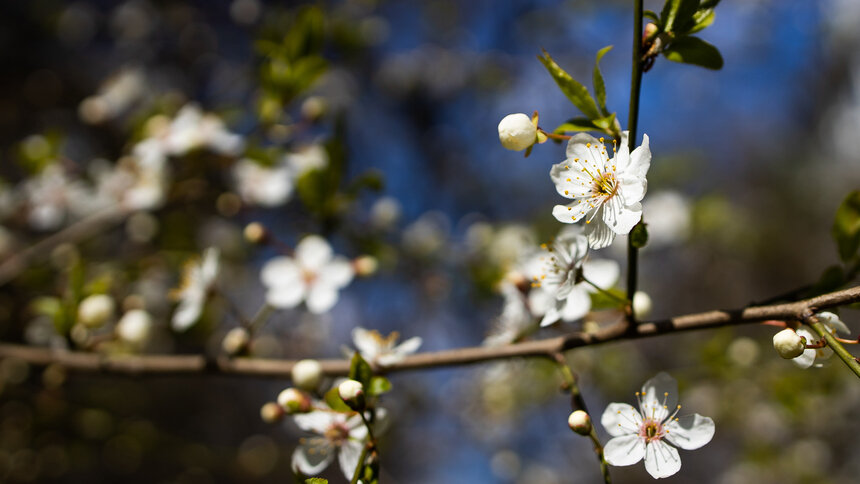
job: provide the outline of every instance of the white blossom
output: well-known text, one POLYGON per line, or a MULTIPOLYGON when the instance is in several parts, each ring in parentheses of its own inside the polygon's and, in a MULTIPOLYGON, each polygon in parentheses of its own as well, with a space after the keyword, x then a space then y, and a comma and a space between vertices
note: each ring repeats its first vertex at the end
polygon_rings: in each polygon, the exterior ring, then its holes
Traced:
POLYGON ((309 171, 322 169, 326 167, 329 161, 328 154, 324 147, 318 144, 313 144, 304 147, 295 152, 287 153, 284 157, 284 162, 294 174, 297 179, 309 171))
MULTIPOLYGON (((294 415, 293 419, 300 429, 319 435, 315 437, 302 438, 292 457, 292 467, 308 475, 316 475, 323 471, 334 459, 336 453, 340 468, 346 478, 351 479, 359 462, 367 435, 367 429, 364 425, 359 414, 348 415, 343 413, 323 410, 316 410, 308 413, 294 415)), ((377 419, 383 419, 385 413, 384 409, 377 409, 376 414, 377 419)))
POLYGON ((537 139, 537 127, 530 117, 523 113, 517 113, 505 116, 500 122, 498 127, 499 138, 503 148, 514 151, 521 151, 526 149, 533 145, 537 139))
POLYGON ((267 287, 266 302, 276 308, 292 308, 304 301, 309 311, 316 314, 321 314, 330 310, 337 302, 339 290, 351 282, 354 272, 352 265, 345 257, 333 255, 332 247, 321 236, 312 235, 305 238, 297 245, 294 258, 283 256, 276 257, 267 262, 261 272, 262 283, 267 287))
POLYGON ((177 308, 172 317, 172 328, 177 331, 183 331, 187 329, 199 320, 208 294, 214 283, 219 271, 219 251, 215 248, 207 248, 203 254, 202 261, 191 261, 186 265, 180 287, 171 294, 179 303, 177 308))
POLYGON ((576 134, 569 142, 566 153, 567 159, 551 168, 550 175, 560 195, 573 200, 569 205, 556 205, 552 213, 560 222, 574 223, 584 219, 586 223, 585 233, 592 248, 597 249, 609 246, 618 234, 627 234, 642 219, 642 208, 641 203, 647 188, 646 174, 650 166, 651 155, 648 136, 644 135, 642 144, 630 154, 625 131, 617 151, 610 159, 602 140, 584 133, 576 134))
POLYGON ((604 427, 613 438, 607 442, 604 448, 605 459, 610 465, 623 466, 635 464, 644 458, 646 469, 653 478, 662 478, 670 476, 680 471, 681 463, 677 449, 671 445, 690 451, 702 447, 712 439, 715 429, 713 419, 696 414, 676 418, 681 406, 677 404, 677 382, 666 373, 661 372, 643 385, 641 392, 636 393, 639 405, 639 410, 626 403, 611 403, 602 415, 601 422, 604 427))
POLYGON ((35 229, 45 231, 57 229, 66 221, 73 194, 71 189, 72 181, 66 174, 62 166, 58 163, 51 163, 43 168, 40 172, 23 183, 22 188, 22 193, 28 208, 27 216, 29 224, 35 229))
POLYGON ((82 300, 78 306, 77 317, 78 322, 90 328, 96 328, 101 326, 114 317, 115 307, 114 300, 109 296, 105 294, 95 294, 89 296, 82 300))
POLYGON ((399 332, 391 332, 387 337, 383 337, 378 331, 358 327, 353 329, 352 333, 353 343, 358 350, 362 358, 373 364, 381 366, 388 366, 401 361, 408 355, 416 352, 422 343, 421 337, 412 337, 399 344, 396 344, 399 337, 399 332))
POLYGON ((136 346, 143 346, 149 339, 152 329, 153 324, 151 315, 147 311, 140 309, 133 309, 126 312, 119 321, 115 329, 117 336, 122 340, 136 346))
POLYGON ((286 164, 282 163, 269 167, 250 159, 245 158, 238 161, 234 167, 233 172, 236 182, 238 193, 245 203, 267 207, 273 207, 281 205, 288 201, 293 191, 294 181, 291 171, 286 164))
POLYGON ((228 131, 219 117, 211 113, 204 113, 196 104, 187 104, 178 111, 165 132, 160 135, 167 153, 176 156, 180 156, 196 149, 207 148, 217 153, 234 156, 239 154, 244 146, 244 142, 241 136, 228 131))
MULTIPOLYGON (((832 357, 832 349, 826 346, 819 348, 813 348, 805 349, 802 354, 791 360, 797 366, 803 368, 809 368, 810 366, 821 367, 822 362, 815 363, 816 359, 823 360, 832 357)), ((848 335, 850 332, 849 328, 841 321, 837 315, 831 312, 821 312, 816 314, 817 317, 827 331, 834 335, 837 333, 848 335)), ((797 334, 806 338, 807 345, 817 342, 819 339, 818 335, 805 327, 802 327, 797 330, 797 334)))

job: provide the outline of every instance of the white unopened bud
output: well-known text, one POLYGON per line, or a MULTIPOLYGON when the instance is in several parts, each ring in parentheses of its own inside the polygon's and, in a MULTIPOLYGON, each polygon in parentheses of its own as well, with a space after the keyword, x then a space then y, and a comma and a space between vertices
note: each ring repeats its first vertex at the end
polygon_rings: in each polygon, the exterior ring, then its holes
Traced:
POLYGON ((338 393, 342 400, 353 410, 360 411, 364 409, 365 403, 364 389, 362 384, 355 380, 346 380, 338 386, 338 393))
POLYGON ((499 138, 503 147, 509 150, 518 151, 524 150, 531 146, 536 142, 537 136, 537 128, 530 118, 525 114, 521 113, 506 115, 498 125, 499 138))
POLYGON ((774 335, 773 340, 774 347, 779 355, 785 359, 792 359, 802 355, 806 348, 806 342, 804 338, 796 333, 794 329, 787 328, 774 335))
POLYGON ((322 376, 322 367, 318 361, 310 359, 305 359, 297 362, 293 367, 291 371, 292 382, 295 386, 304 390, 311 391, 316 389, 322 376))
POLYGON ((353 261, 354 270, 356 274, 361 277, 366 277, 375 273, 378 268, 378 261, 375 257, 368 255, 364 255, 357 258, 353 261))
POLYGON ((649 295, 642 291, 636 291, 634 295, 632 303, 634 315, 638 318, 646 317, 651 314, 652 306, 652 301, 649 295))
POLYGON ((248 330, 242 327, 237 327, 232 329, 227 333, 222 341, 222 349, 229 355, 235 355, 244 351, 247 347, 250 341, 250 334, 248 330))
POLYGON ((89 296, 81 301, 78 307, 78 322, 90 328, 96 328, 103 325, 114 317, 115 305, 114 301, 110 296, 102 294, 98 294, 89 296))
POLYGON ((141 309, 132 309, 124 314, 116 326, 116 333, 120 339, 129 343, 136 345, 142 345, 146 343, 150 336, 152 324, 152 319, 149 313, 141 309))
POLYGON ((263 421, 267 423, 275 423, 281 420, 285 413, 281 406, 274 402, 268 402, 262 406, 260 410, 260 414, 263 421))
POLYGON ((576 410, 569 415, 568 424, 571 429, 578 434, 587 436, 591 433, 592 427, 592 423, 589 415, 584 410, 576 410))
POLYGON ((258 222, 253 222, 248 224, 245 228, 243 233, 245 238, 248 242, 253 244, 257 244, 261 243, 264 239, 266 235, 266 230, 264 226, 258 222))
POLYGON ((304 392, 295 388, 287 388, 280 393, 277 398, 278 405, 289 414, 302 413, 306 413, 310 411, 312 407, 310 397, 304 392))

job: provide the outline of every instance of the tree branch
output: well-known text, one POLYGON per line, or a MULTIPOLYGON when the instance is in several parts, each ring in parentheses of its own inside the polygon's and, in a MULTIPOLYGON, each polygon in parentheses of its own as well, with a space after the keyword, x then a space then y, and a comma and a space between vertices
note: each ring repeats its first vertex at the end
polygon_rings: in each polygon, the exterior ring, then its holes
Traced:
MULTIPOLYGON (((384 368, 374 368, 380 373, 392 373, 401 371, 465 365, 517 357, 541 357, 552 358, 559 352, 579 347, 637 338, 649 337, 686 331, 754 323, 769 320, 802 320, 810 314, 828 308, 860 301, 860 285, 851 288, 792 303, 751 307, 732 310, 717 310, 679 316, 670 319, 647 322, 638 325, 633 333, 628 332, 626 322, 620 322, 594 333, 575 332, 558 337, 493 347, 479 346, 415 354, 407 357, 403 361, 384 368)), ((46 348, 0 343, 0 358, 16 358, 38 366, 56 364, 74 370, 141 376, 148 375, 210 374, 235 375, 276 378, 289 378, 295 360, 286 360, 220 357, 212 359, 199 355, 172 355, 112 356, 83 352, 54 350, 46 348)), ((319 361, 325 374, 333 376, 348 375, 350 361, 345 359, 324 359, 319 361)))

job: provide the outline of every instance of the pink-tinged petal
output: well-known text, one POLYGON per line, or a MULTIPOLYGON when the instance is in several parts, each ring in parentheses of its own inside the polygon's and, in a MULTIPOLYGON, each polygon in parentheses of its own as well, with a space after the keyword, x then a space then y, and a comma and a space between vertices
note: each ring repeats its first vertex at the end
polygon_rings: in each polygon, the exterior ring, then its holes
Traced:
POLYGON ((591 308, 591 297, 582 284, 578 284, 570 291, 561 310, 561 316, 564 321, 575 321, 585 316, 591 308))
MULTIPOLYGON (((605 259, 593 259, 585 261, 582 266, 583 272, 583 276, 589 281, 603 289, 609 289, 613 287, 618 280, 620 275, 620 269, 619 265, 616 261, 605 259)), ((593 287, 587 284, 586 288, 593 291, 593 287)))
POLYGON ((650 167, 651 158, 650 145, 650 140, 646 133, 643 137, 642 144, 633 151, 630 156, 630 162, 623 174, 629 174, 641 178, 645 177, 650 167))
POLYGON ((354 274, 354 270, 352 264, 344 257, 339 256, 330 262, 319 268, 317 275, 317 284, 331 286, 338 289, 344 287, 352 281, 354 274))
POLYGON ((296 306, 305 298, 306 290, 305 284, 298 280, 296 284, 287 286, 278 286, 270 288, 266 293, 266 303, 275 308, 282 309, 291 308, 296 306))
POLYGON ((333 287, 317 284, 311 287, 307 295, 306 302, 309 311, 315 314, 322 314, 329 311, 336 303, 338 298, 338 291, 333 287))
POLYGON ((334 449, 321 438, 310 439, 304 444, 298 447, 294 452, 292 458, 292 468, 299 470, 303 473, 309 475, 316 475, 323 471, 334 460, 334 449), (320 445, 308 445, 312 442, 320 445))
POLYGON ((677 383, 674 378, 664 372, 660 372, 654 377, 645 382, 641 391, 641 397, 643 414, 651 416, 656 420, 661 421, 665 419, 669 414, 675 411, 678 396, 677 383))
POLYGON ((631 434, 638 434, 639 428, 642 421, 641 416, 637 410, 629 404, 621 403, 611 403, 604 412, 601 418, 601 423, 608 433, 614 437, 631 434))
POLYGON ((689 450, 697 449, 707 444, 712 438, 715 432, 715 424, 711 418, 702 416, 698 414, 684 416, 672 421, 666 425, 667 433, 665 437, 669 442, 682 449, 689 450))
POLYGON ((353 343, 356 348, 362 355, 376 355, 380 350, 378 342, 371 331, 360 327, 357 327, 352 330, 352 335, 353 343))
POLYGON ((338 456, 338 460, 340 468, 347 480, 351 480, 359 463, 364 445, 362 442, 347 440, 341 447, 338 456))
POLYGON ((332 249, 328 242, 322 237, 315 235, 310 235, 301 240, 297 246, 295 252, 295 256, 296 260, 301 267, 307 270, 316 271, 331 260, 332 256, 332 249))
POLYGON ((290 257, 279 256, 268 261, 263 267, 261 271, 261 280, 264 285, 268 287, 285 286, 294 285, 301 282, 302 276, 300 267, 290 257))
POLYGON ((646 446, 644 439, 634 434, 629 434, 615 437, 608 441, 604 448, 604 456, 608 464, 615 466, 623 466, 632 465, 640 461, 645 456, 646 450, 646 446))
POLYGON ((659 440, 654 440, 646 445, 645 454, 645 465, 646 469, 652 477, 656 479, 668 477, 680 471, 681 463, 677 449, 659 440))
POLYGON ((591 249, 595 250, 607 247, 614 241, 616 234, 610 227, 603 222, 602 206, 598 209, 599 211, 593 219, 591 223, 586 224, 585 231, 591 249))
POLYGON ((629 233, 632 229, 642 218, 642 206, 638 202, 628 206, 624 206, 619 198, 614 197, 605 204, 603 210, 603 221, 615 234, 624 235, 629 233))

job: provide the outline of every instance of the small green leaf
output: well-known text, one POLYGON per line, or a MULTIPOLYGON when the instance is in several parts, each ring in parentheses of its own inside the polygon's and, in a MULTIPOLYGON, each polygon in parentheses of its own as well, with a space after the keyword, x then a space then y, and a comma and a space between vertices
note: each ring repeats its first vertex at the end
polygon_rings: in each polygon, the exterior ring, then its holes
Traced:
POLYGON ((715 19, 715 14, 713 9, 698 10, 693 17, 694 26, 686 33, 690 34, 698 32, 711 25, 715 19))
POLYGON ((580 111, 591 119, 602 117, 593 99, 585 86, 575 80, 554 61, 548 53, 544 50, 542 56, 538 56, 538 58, 548 71, 564 94, 580 111))
POLYGON ((604 117, 594 120, 594 124, 602 131, 610 134, 612 133, 614 122, 615 124, 616 113, 612 113, 604 117))
POLYGON ((860 191, 854 191, 847 196, 837 210, 834 223, 832 230, 832 234, 836 242, 840 257, 844 262, 848 262, 855 258, 860 247, 860 191))
POLYGON ((723 64, 723 59, 718 49, 712 45, 699 38, 690 36, 691 37, 683 37, 674 41, 663 51, 663 55, 670 61, 695 65, 716 70, 722 68, 723 64))
POLYGON ((374 396, 383 394, 388 392, 392 389, 392 385, 390 381, 386 378, 382 376, 373 376, 370 380, 368 387, 368 394, 374 396))
POLYGON ((369 364, 362 358, 358 352, 355 352, 351 362, 350 369, 348 377, 361 383, 366 388, 368 387, 373 376, 373 372, 369 364))
POLYGON ((599 131, 600 129, 595 123, 588 119, 583 117, 578 117, 576 118, 572 118, 555 128, 553 132, 557 134, 562 134, 566 132, 581 131, 599 131))
POLYGON ((648 241, 648 233, 647 228, 645 223, 640 221, 631 231, 629 235, 631 244, 633 247, 638 249, 646 246, 648 241))
POLYGON ((661 25, 660 20, 656 13, 654 11, 650 10, 645 10, 643 14, 644 17, 649 19, 653 21, 657 24, 658 28, 661 25))
POLYGON ((593 74, 593 82, 595 94, 599 108, 603 115, 605 116, 609 114, 606 107, 606 100, 605 83, 599 67, 599 63, 602 57, 614 47, 610 45, 599 50, 596 56, 593 74))
POLYGON ((692 27, 693 23, 693 16, 699 8, 699 0, 667 0, 662 10, 660 19, 665 31, 676 33, 684 33, 692 27))
POLYGON ((322 478, 310 478, 305 480, 305 484, 328 484, 329 480, 322 478))
POLYGON ((625 293, 621 289, 615 288, 611 288, 605 291, 595 291, 590 294, 591 302, 591 309, 595 311, 598 310, 622 308, 626 305, 625 299, 626 297, 625 293))
POLYGON ((334 387, 326 392, 324 396, 324 400, 329 407, 333 410, 339 412, 348 412, 352 411, 340 397, 338 391, 338 387, 334 387))

